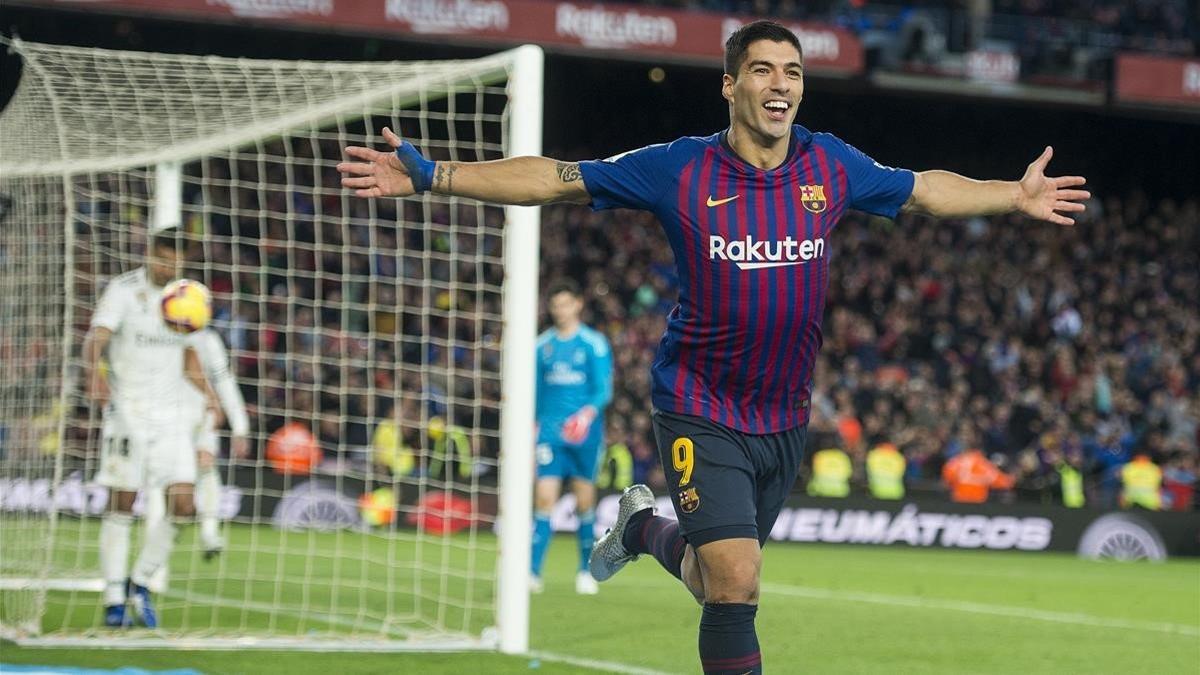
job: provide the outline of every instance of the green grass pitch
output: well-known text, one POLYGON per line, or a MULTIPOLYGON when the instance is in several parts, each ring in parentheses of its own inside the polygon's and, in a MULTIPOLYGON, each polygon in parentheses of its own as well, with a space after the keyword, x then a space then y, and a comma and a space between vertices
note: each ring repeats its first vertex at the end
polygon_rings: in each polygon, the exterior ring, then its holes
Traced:
MULTIPOLYGON (((766 670, 788 673, 1200 673, 1200 562, 1179 560, 1162 564, 1093 562, 1056 554, 1023 554, 772 544, 765 551, 761 605, 757 624, 766 670)), ((463 571, 491 569, 496 541, 485 534, 473 552, 463 537, 402 541, 357 533, 282 533, 267 527, 231 527, 229 552, 215 564, 200 562, 188 533, 173 560, 172 595, 162 599, 162 622, 169 630, 187 625, 188 634, 232 635, 267 631, 291 637, 357 635, 370 639, 439 626, 477 631, 490 622, 491 579, 466 579, 463 571), (436 597, 453 598, 453 606, 438 607, 436 597)), ((53 649, 0 646, 0 663, 195 670, 207 673, 565 673, 615 669, 627 672, 697 673, 696 630, 700 610, 678 583, 647 558, 629 566, 591 598, 573 594, 573 576, 577 555, 573 536, 556 537, 547 561, 545 594, 532 597, 531 647, 536 658, 476 652, 441 654, 323 653, 304 652, 53 649)), ((83 633, 100 619, 96 593, 52 593, 45 624, 83 633)), ((95 523, 66 520, 55 566, 94 565, 94 550, 73 546, 94 536, 95 523)))

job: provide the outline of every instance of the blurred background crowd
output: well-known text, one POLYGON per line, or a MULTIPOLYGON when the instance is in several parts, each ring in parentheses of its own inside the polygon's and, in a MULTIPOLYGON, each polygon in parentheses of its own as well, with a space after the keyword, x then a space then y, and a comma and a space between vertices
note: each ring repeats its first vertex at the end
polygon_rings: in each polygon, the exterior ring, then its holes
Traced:
POLYGON ((820 0, 813 2, 794 0, 652 0, 646 4, 828 24, 848 29, 863 42, 868 69, 890 72, 956 76, 970 71, 965 57, 974 51, 1011 56, 1015 77, 1026 83, 1088 90, 1112 74, 1112 55, 1118 51, 1195 56, 1200 42, 1200 7, 1195 0, 871 0, 820 0))
MULTIPOLYGON (((1158 508, 1192 509, 1200 457, 1200 206, 1196 201, 1150 200, 1136 190, 1095 200, 1077 226, 1063 228, 1010 216, 948 221, 902 214, 895 222, 853 213, 844 218, 830 240, 831 272, 823 348, 817 365, 803 486, 821 473, 811 458, 826 450, 836 488, 825 496, 872 493, 871 451, 891 447, 902 457, 900 480, 910 493, 956 495, 949 462, 977 450, 1001 499, 1060 503, 1067 474, 1079 477, 1078 501, 1101 508, 1122 505, 1131 462, 1140 456, 1160 471, 1158 508)), ((269 436, 291 421, 309 427, 329 471, 380 472, 402 478, 455 470, 449 480, 495 479, 500 401, 499 361, 502 210, 482 206, 341 200, 337 190, 275 181, 270 163, 261 168, 214 161, 203 167, 205 190, 190 189, 184 232, 191 275, 204 279, 215 293, 215 326, 227 341, 263 454, 269 436)), ((541 285, 570 276, 585 290, 585 321, 607 334, 615 354, 615 392, 606 423, 608 453, 601 483, 614 488, 633 481, 663 487, 650 424, 649 369, 677 292, 672 253, 654 217, 646 213, 556 205, 542 209, 541 285)), ((122 266, 108 248, 136 242, 147 221, 144 197, 118 206, 97 198, 112 186, 92 185, 78 190, 80 233, 93 233, 76 258, 81 299, 122 266), (120 242, 93 235, 121 232, 120 242)), ((97 415, 81 401, 67 439, 80 457, 93 445, 97 415)), ((84 300, 75 331, 85 332, 92 300, 84 300)), ((315 170, 307 180, 334 184, 315 170)), ((540 327, 550 325, 542 306, 540 327)))
MULTIPOLYGON (((945 462, 967 449, 977 449, 1014 480, 1016 493, 1027 499, 1058 501, 1061 463, 1069 463, 1084 475, 1090 503, 1115 507, 1122 487, 1121 468, 1138 454, 1145 454, 1166 471, 1165 482, 1182 484, 1175 506, 1191 509, 1191 487, 1197 479, 1200 437, 1200 209, 1195 201, 1151 203, 1136 192, 1091 203, 1088 217, 1074 228, 1061 228, 1010 217, 953 221, 903 215, 894 222, 853 214, 843 219, 830 242, 833 254, 823 347, 818 365, 809 432, 809 455, 826 448, 840 448, 852 460, 851 484, 867 485, 867 451, 883 444, 894 444, 907 460, 904 478, 910 489, 940 490, 945 462)), ((593 213, 578 207, 553 207, 544 212, 543 277, 576 276, 590 297, 588 319, 607 333, 615 349, 617 374, 609 439, 628 444, 636 463, 635 480, 661 481, 649 429, 648 371, 676 290, 670 251, 653 218, 635 212, 593 213)))
POLYGON ((670 0, 649 0, 641 4, 688 9, 726 12, 780 19, 819 21, 843 26, 859 34, 916 31, 924 31, 926 35, 912 35, 918 40, 931 39, 926 48, 956 51, 976 48, 989 41, 1022 38, 1052 39, 1082 47, 1130 49, 1188 55, 1194 54, 1197 40, 1197 9, 1194 0, 874 0, 670 0))
MULTIPOLYGON (((944 221, 905 215, 892 222, 850 213, 828 241, 832 261, 823 346, 816 373, 803 487, 820 472, 811 459, 827 449, 832 481, 852 494, 872 493, 871 452, 894 447, 907 491, 954 496, 959 457, 977 456, 999 498, 1108 507, 1124 504, 1131 466, 1154 465, 1163 508, 1191 509, 1200 461, 1200 208, 1187 179, 1189 148, 1146 119, 1027 106, 841 92, 849 83, 814 77, 799 122, 838 133, 886 162, 993 177, 1013 170, 1025 132, 1074 148, 1059 155, 1098 183, 1085 220, 1069 229, 1004 217, 944 221)), ((370 202, 345 198, 333 167, 342 151, 331 137, 275 139, 243 157, 234 153, 187 167, 185 238, 189 270, 214 290, 217 327, 230 349, 262 454, 269 436, 292 421, 308 427, 330 470, 428 476, 443 459, 459 479, 494 479, 499 427, 503 212, 495 207, 416 200, 370 202)), ((862 83, 884 71, 951 66, 971 49, 1008 50, 1019 55, 1021 77, 1077 78, 1103 88, 1115 49, 1186 55, 1198 53, 1196 0, 913 0, 907 1, 669 0, 658 5, 812 20, 844 27, 860 36, 868 63, 862 83)), ((608 457, 601 484, 662 483, 650 428, 649 367, 677 292, 672 255, 659 226, 649 214, 558 205, 542 209, 541 281, 572 277, 585 289, 586 321, 607 335, 615 352, 615 394, 607 420, 608 457)), ((713 68, 698 74, 604 61, 560 58, 548 61, 546 144, 557 157, 590 158, 685 133, 711 133, 724 121, 713 68), (616 102, 654 108, 656 115, 612 114, 616 102)), ((109 278, 137 264, 148 216, 150 175, 76 185, 75 344, 81 342, 98 292, 109 278)), ((28 365, 26 376, 0 385, 17 389, 37 381, 56 391, 62 374, 42 368, 59 346, 50 340, 15 341, 0 328, 0 358, 28 365)), ((338 46, 280 33, 295 52, 316 58, 381 58, 379 40, 338 46)), ((99 413, 80 398, 66 437, 73 457, 87 458, 94 449, 99 413)), ((43 452, 54 451, 55 411, 38 411, 26 428, 0 429, 0 442, 32 433, 43 452)), ((97 28, 118 45, 166 49, 125 17, 97 28)), ((228 36, 188 27, 197 49, 217 49, 228 36)), ((39 24, 66 32, 69 21, 39 24)))

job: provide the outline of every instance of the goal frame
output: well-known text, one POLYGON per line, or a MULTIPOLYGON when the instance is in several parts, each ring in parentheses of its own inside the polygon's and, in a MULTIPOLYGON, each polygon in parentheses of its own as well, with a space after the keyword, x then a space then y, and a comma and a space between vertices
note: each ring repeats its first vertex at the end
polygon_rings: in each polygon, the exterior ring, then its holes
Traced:
MULTIPOLYGON (((126 636, 46 636, 31 634, 9 636, 20 646, 122 649, 283 649, 303 651, 437 652, 494 649, 507 654, 529 653, 529 606, 528 573, 530 559, 533 480, 533 434, 540 211, 540 206, 506 206, 505 213, 503 308, 504 335, 501 346, 501 389, 497 537, 498 544, 495 625, 480 636, 412 641, 356 638, 352 641, 248 636, 240 638, 160 636, 146 630, 126 636)), ((316 105, 260 125, 252 125, 198 141, 184 142, 153 153, 136 152, 119 160, 49 157, 0 165, 0 174, 7 178, 61 176, 65 189, 65 321, 72 321, 74 228, 70 226, 77 214, 69 185, 75 174, 153 167, 156 174, 152 230, 177 224, 182 183, 181 164, 202 158, 211 147, 233 147, 277 136, 283 129, 334 122, 340 112, 387 96, 402 102, 436 95, 448 86, 446 79, 407 78, 386 89, 337 102, 316 105)), ((544 53, 537 45, 525 45, 473 61, 480 66, 449 83, 508 81, 510 114, 506 140, 509 156, 541 155, 544 53)), ((37 621, 44 615, 48 590, 95 586, 95 580, 37 579, 0 578, 0 590, 34 587, 37 621)), ((63 477, 63 453, 56 455, 52 483, 57 488, 63 477)), ((48 512, 50 540, 54 541, 58 511, 53 505, 48 512)), ((71 347, 69 331, 63 333, 63 366, 65 372, 71 347)), ((71 391, 65 375, 58 401, 66 405, 71 391)), ((58 420, 57 434, 61 447, 66 431, 65 415, 58 420)), ((62 114, 52 96, 50 114, 59 120, 62 114)), ((13 38, 10 49, 20 54, 22 41, 13 38)))

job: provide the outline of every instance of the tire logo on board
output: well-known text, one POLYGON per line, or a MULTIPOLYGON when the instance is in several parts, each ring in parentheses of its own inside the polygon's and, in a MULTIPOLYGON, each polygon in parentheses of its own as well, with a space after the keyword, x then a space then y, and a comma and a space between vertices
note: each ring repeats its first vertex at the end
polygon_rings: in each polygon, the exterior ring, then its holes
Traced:
POLYGON ((1158 561, 1167 559, 1166 548, 1158 532, 1144 520, 1129 514, 1108 514, 1094 521, 1086 530, 1081 538, 1077 551, 1081 557, 1123 560, 1149 560, 1158 561))

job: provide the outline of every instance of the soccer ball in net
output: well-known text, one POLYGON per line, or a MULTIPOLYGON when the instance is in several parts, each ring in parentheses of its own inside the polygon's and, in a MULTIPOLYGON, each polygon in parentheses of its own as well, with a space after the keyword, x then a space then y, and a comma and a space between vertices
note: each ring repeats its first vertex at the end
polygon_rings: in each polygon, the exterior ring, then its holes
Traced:
POLYGON ((210 291, 200 282, 187 279, 181 279, 170 283, 163 290, 161 296, 161 314, 166 325, 175 332, 187 334, 201 330, 207 326, 212 317, 211 296, 210 291))

